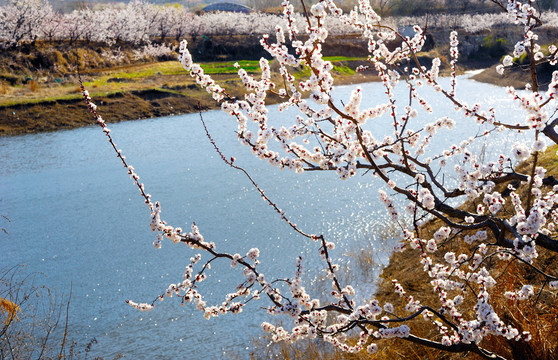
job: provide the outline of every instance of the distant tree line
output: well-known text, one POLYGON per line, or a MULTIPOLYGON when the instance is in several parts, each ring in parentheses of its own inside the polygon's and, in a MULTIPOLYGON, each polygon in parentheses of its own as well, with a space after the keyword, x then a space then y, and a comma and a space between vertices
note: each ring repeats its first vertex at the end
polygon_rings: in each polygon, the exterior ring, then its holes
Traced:
MULTIPOLYGON (((192 37, 216 35, 257 35, 276 33, 274 25, 278 20, 278 14, 260 11, 245 14, 225 12, 205 13, 195 13, 178 4, 157 5, 141 0, 136 0, 126 3, 116 3, 93 7, 84 7, 66 14, 56 10, 48 0, 8 0, 5 6, 0 6, 0 48, 15 48, 24 43, 32 43, 38 40, 47 41, 67 41, 71 44, 77 41, 96 42, 110 45, 121 42, 136 44, 165 43, 178 41, 187 36, 192 37)), ((416 23, 428 24, 428 28, 460 28, 468 32, 475 32, 490 28, 507 22, 505 14, 490 11, 491 7, 486 0, 449 1, 445 0, 375 0, 374 4, 381 14, 404 15, 386 17, 384 21, 394 27, 400 27, 416 23)), ((331 17, 326 19, 329 33, 333 35, 351 34, 354 30, 339 19, 331 17)), ((247 0, 245 4, 257 10, 269 10, 275 5, 281 8, 280 0, 265 1, 265 8, 260 1, 247 0)), ((306 26, 305 19, 301 12, 303 8, 294 8, 299 13, 292 15, 297 27, 303 30, 306 26)), ((555 12, 546 12, 546 26, 558 27, 558 17, 555 12)), ((345 12, 351 11, 357 0, 343 1, 342 7, 345 12)), ((541 6, 554 7, 554 1, 542 1, 541 6)))

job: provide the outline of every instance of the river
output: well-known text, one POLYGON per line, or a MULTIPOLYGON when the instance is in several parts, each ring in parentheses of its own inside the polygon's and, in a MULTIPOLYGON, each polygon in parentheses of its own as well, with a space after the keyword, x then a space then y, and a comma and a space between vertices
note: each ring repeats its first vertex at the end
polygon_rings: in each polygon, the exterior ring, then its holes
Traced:
MULTIPOLYGON (((150 301, 173 283, 179 282, 192 251, 165 241, 161 250, 153 248, 154 235, 149 228, 149 212, 99 128, 92 126, 73 130, 0 138, 0 214, 10 218, 0 223, 9 233, 1 234, 0 269, 25 263, 25 273, 41 273, 40 281, 63 297, 72 289, 69 324, 69 336, 83 346, 94 337, 99 342, 91 348, 93 354, 107 358, 122 354, 131 359, 164 359, 177 358, 198 359, 247 357, 252 338, 261 336, 260 322, 274 320, 258 308, 264 303, 250 303, 241 315, 229 315, 207 321, 191 306, 180 306, 179 300, 164 300, 151 313, 138 312, 125 304, 125 300, 150 301)), ((194 220, 207 240, 215 241, 219 249, 243 254, 252 247, 260 247, 261 269, 269 278, 293 276, 296 256, 304 256, 307 279, 319 279, 321 275, 317 246, 293 232, 259 196, 244 176, 221 161, 204 134, 198 113, 154 119, 133 121, 109 125, 115 140, 144 182, 149 193, 162 204, 164 218, 168 223, 188 229, 194 220)), ((203 113, 210 131, 226 156, 235 156, 238 164, 247 168, 269 197, 275 200, 299 227, 310 233, 323 233, 338 245, 332 256, 341 259, 346 279, 352 279, 365 298, 372 296, 374 277, 379 268, 361 267, 361 257, 373 256, 378 264, 387 263, 392 242, 384 235, 389 227, 383 206, 378 201, 377 182, 368 174, 358 175, 347 181, 339 181, 335 173, 307 172, 300 175, 276 169, 254 158, 247 149, 236 141, 234 121, 217 110, 203 113)), ((509 122, 521 121, 502 88, 461 78, 457 92, 466 100, 492 106, 509 122)), ((243 279, 239 271, 230 271, 229 263, 213 266, 212 272, 222 272, 218 280, 209 280, 200 289, 209 302, 222 300, 243 279)), ((457 126, 453 133, 443 132, 434 145, 438 150, 448 147, 457 139, 476 134, 478 129, 472 120, 455 116, 457 126)), ((506 135, 475 145, 489 154, 510 146, 516 140, 506 135)), ((447 100, 431 100, 438 116, 456 114, 447 100)), ((379 83, 361 84, 365 97, 384 92, 379 83)), ((373 130, 377 138, 390 128, 379 121, 373 130)), ((347 99, 352 87, 344 86, 337 88, 338 96, 347 99)), ((286 116, 272 106, 271 116, 281 121, 286 116)), ((319 292, 319 281, 311 281, 310 289, 319 292)), ((418 121, 433 121, 427 118, 421 113, 418 121)))

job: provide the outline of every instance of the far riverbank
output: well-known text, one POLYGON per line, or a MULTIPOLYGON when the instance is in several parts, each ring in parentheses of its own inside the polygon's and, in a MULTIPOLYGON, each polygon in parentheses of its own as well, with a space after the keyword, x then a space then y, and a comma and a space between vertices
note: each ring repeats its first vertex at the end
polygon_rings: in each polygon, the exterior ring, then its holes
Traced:
MULTIPOLYGON (((105 75, 104 86, 101 90, 109 90, 100 93, 97 83, 90 79, 86 85, 91 93, 95 103, 99 105, 99 112, 107 122, 112 123, 124 121, 176 115, 218 108, 218 104, 184 72, 174 70, 170 73, 155 72, 150 68, 149 76, 130 78, 119 74, 105 75)), ((93 118, 88 112, 80 95, 76 77, 76 83, 66 97, 58 98, 51 96, 57 89, 43 89, 35 90, 36 97, 26 102, 11 104, 0 104, 0 136, 10 136, 75 128, 94 124, 93 118)), ((530 81, 530 73, 520 67, 506 72, 503 76, 498 75, 493 65, 470 77, 474 80, 501 86, 513 86, 517 88, 524 88, 525 84, 530 81)), ((337 85, 353 84, 367 82, 378 81, 378 77, 369 72, 357 73, 351 70, 365 61, 355 59, 347 61, 335 61, 336 70, 335 75, 337 85)), ((211 74, 217 82, 223 84, 232 96, 242 96, 243 88, 236 74, 226 73, 211 74)), ((555 66, 545 65, 538 75, 540 84, 543 89, 550 81, 555 66)), ((270 96, 268 100, 271 105, 280 101, 279 97, 270 96)), ((173 68, 179 66, 178 61, 161 63, 167 68, 167 63, 172 63, 173 68)), ((461 65, 466 69, 475 69, 471 64, 466 63, 461 65)), ((142 67, 153 67, 160 66, 151 64, 142 67)), ((296 75, 305 76, 302 71, 296 75)))
MULTIPOLYGON (((155 64, 143 65, 128 71, 99 76, 102 80, 96 82, 91 76, 87 76, 85 83, 101 115, 109 123, 182 114, 214 109, 219 106, 206 91, 200 88, 181 67, 177 61, 155 64), (172 67, 172 71, 157 71, 161 67, 172 67), (149 73, 145 76, 134 76, 141 71, 149 73)), ((41 88, 28 92, 31 96, 23 101, 17 99, 11 103, 0 104, 0 136, 10 136, 75 128, 94 124, 94 120, 84 104, 76 76, 75 83, 70 89, 62 88, 41 88), (68 92, 60 96, 63 89, 68 92)), ((369 73, 356 73, 349 68, 361 64, 362 60, 335 61, 336 67, 335 75, 337 85, 377 81, 377 77, 369 73)), ((210 75, 233 96, 243 96, 243 87, 237 75, 227 71, 219 72, 210 75)), ((276 103, 281 99, 270 95, 268 99, 270 104, 276 103)), ((222 71, 219 63, 212 63, 210 69, 222 71)), ((294 76, 306 75, 301 71, 294 76)))

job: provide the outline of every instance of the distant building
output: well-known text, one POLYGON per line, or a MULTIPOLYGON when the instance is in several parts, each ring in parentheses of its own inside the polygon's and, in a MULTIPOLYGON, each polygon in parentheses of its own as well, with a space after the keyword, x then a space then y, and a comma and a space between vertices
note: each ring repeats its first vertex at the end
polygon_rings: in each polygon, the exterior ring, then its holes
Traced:
POLYGON ((250 8, 243 5, 238 4, 234 3, 223 2, 221 3, 215 3, 207 6, 202 9, 202 11, 207 12, 213 12, 218 11, 227 12, 231 12, 250 13, 251 9, 250 8))

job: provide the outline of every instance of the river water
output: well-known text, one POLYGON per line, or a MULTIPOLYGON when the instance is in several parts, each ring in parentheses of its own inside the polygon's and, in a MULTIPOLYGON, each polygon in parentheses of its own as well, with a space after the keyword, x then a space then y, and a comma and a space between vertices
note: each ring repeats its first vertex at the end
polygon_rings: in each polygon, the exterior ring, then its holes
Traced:
MULTIPOLYGON (((126 299, 149 302, 173 283, 179 282, 185 266, 193 253, 184 247, 165 242, 159 251, 153 247, 154 234, 149 229, 149 212, 97 125, 68 131, 0 138, 0 213, 11 220, 2 222, 9 234, 1 234, 0 269, 25 263, 25 272, 41 273, 41 282, 64 297, 72 287, 69 335, 82 346, 95 336, 98 342, 93 348, 93 354, 110 358, 121 353, 129 359, 158 359, 181 358, 195 359, 247 357, 251 339, 262 336, 261 321, 277 322, 258 308, 266 302, 249 304, 242 314, 225 316, 208 321, 191 306, 180 306, 179 301, 168 300, 158 304, 154 312, 137 312, 124 303, 126 299)), ((304 256, 309 288, 319 293, 320 263, 317 246, 294 233, 260 197, 241 173, 230 168, 221 161, 204 134, 198 113, 163 118, 133 121, 110 125, 114 137, 156 201, 161 201, 164 219, 169 223, 187 229, 194 220, 207 240, 216 242, 218 249, 243 254, 253 246, 261 250, 261 269, 269 278, 293 276, 296 256, 304 256)), ((367 173, 342 182, 332 173, 306 172, 300 175, 276 169, 254 158, 247 149, 236 141, 234 121, 217 110, 203 113, 210 131, 225 154, 236 157, 238 164, 247 168, 269 197, 275 200, 299 227, 310 233, 323 233, 338 245, 332 256, 342 259, 344 278, 350 279, 365 298, 372 296, 376 267, 363 266, 362 255, 372 256, 378 264, 387 262, 392 241, 384 235, 389 227, 377 190, 379 183, 367 173)), ((521 121, 502 88, 461 78, 457 92, 467 101, 493 106, 509 122, 521 121)), ((208 280, 200 289, 209 303, 218 302, 243 279, 239 271, 231 271, 228 264, 214 264, 212 271, 221 273, 218 280, 208 280)), ((447 148, 457 139, 476 134, 479 128, 471 120, 454 116, 458 124, 453 133, 443 132, 434 145, 437 150, 447 148)), ((516 140, 507 136, 491 137, 489 141, 474 145, 488 154, 510 146, 516 140)), ((439 115, 455 114, 452 105, 442 99, 429 99, 439 115)), ((361 84, 367 100, 384 93, 381 84, 361 84)), ((376 139, 389 130, 388 121, 377 120, 373 128, 376 139)), ((272 107, 271 117, 280 122, 289 116, 272 107)), ((346 100, 352 87, 337 88, 338 97, 346 100)), ((417 121, 431 122, 434 118, 421 113, 417 121)))

